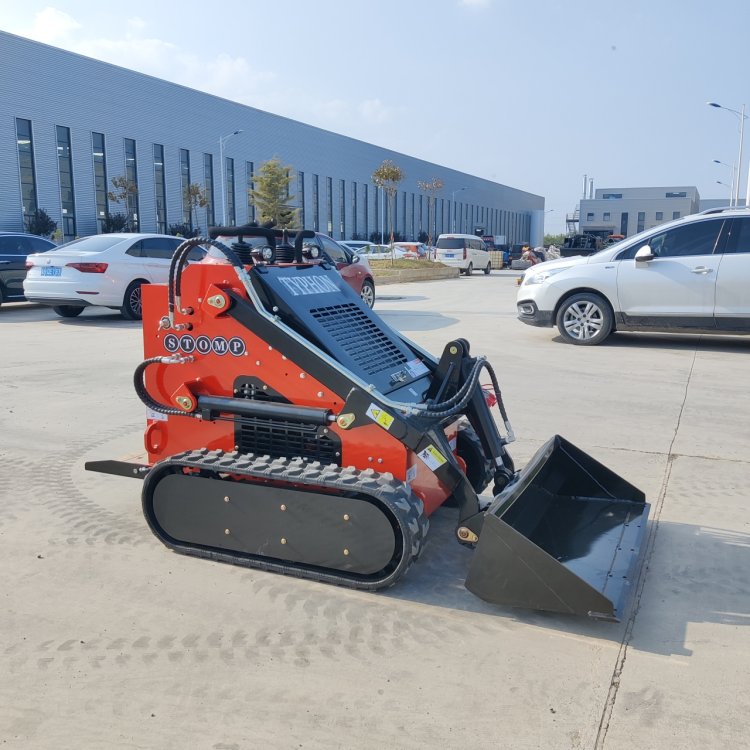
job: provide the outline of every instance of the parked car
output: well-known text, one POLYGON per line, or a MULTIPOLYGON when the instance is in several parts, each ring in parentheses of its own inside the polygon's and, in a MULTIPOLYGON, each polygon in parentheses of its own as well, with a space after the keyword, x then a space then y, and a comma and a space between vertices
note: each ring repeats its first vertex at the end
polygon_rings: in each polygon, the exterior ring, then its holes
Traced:
POLYGON ((343 244, 357 254, 367 250, 367 248, 375 245, 375 243, 369 241, 353 240, 342 242, 339 244, 343 244))
POLYGON ((525 272, 517 297, 518 318, 524 323, 535 326, 557 327, 564 341, 580 345, 599 345, 615 330, 731 334, 750 334, 750 210, 723 208, 685 217, 642 232, 589 256, 562 258, 534 266, 525 272))
POLYGON ((489 253, 482 239, 475 235, 453 234, 441 234, 438 238, 436 247, 435 260, 447 266, 457 267, 466 275, 471 275, 475 268, 483 270, 485 274, 490 274, 492 268, 489 253))
POLYGON ((55 243, 44 238, 29 234, 22 233, 0 232, 0 306, 3 302, 20 301, 24 300, 23 281, 26 276, 26 262, 28 254, 43 252, 56 248, 55 243))
MULTIPOLYGON (((374 307, 375 295, 375 285, 373 276, 365 255, 361 256, 344 245, 321 233, 315 233, 315 238, 305 239, 304 248, 313 245, 317 247, 321 258, 336 267, 342 277, 370 308, 374 307)), ((215 262, 224 260, 223 255, 217 250, 210 248, 204 262, 215 262)), ((257 247, 266 244, 266 239, 247 237, 243 241, 257 247)), ((218 237, 218 240, 230 246, 234 239, 230 237, 218 237)), ((289 232, 289 241, 294 242, 294 232, 289 232)))
MULTIPOLYGON (((119 310, 127 320, 141 320, 141 285, 145 283, 167 283, 170 260, 183 239, 168 235, 140 233, 114 233, 86 237, 66 243, 51 251, 30 255, 26 258, 28 271, 23 287, 28 300, 51 306, 61 317, 76 317, 88 306, 101 306, 119 310)), ((196 261, 205 255, 205 250, 196 247, 189 258, 196 261)))

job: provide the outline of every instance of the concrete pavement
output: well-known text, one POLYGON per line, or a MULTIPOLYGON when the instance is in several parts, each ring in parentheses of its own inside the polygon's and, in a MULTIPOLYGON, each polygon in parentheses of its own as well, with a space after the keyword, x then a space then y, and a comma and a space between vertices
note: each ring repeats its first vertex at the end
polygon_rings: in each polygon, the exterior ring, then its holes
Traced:
POLYGON ((515 320, 515 280, 511 274, 387 286, 375 306, 388 323, 437 355, 450 338, 465 337, 494 364, 518 439, 511 452, 522 466, 545 439, 557 431, 645 491, 653 507, 645 560, 632 614, 619 625, 490 606, 463 589, 470 553, 451 540, 453 513, 447 508, 434 515, 428 548, 405 580, 384 594, 370 595, 174 555, 155 540, 141 516, 138 481, 83 472, 85 460, 116 457, 140 449, 144 409, 132 390, 132 372, 142 355, 139 325, 104 310, 65 321, 32 304, 0 307, 3 490, 0 513, 0 741, 7 748, 212 748, 554 748, 721 748, 747 745, 750 599, 750 528, 747 515, 750 432, 748 338, 618 334, 605 346, 589 348, 564 345, 554 331, 529 328, 515 320))

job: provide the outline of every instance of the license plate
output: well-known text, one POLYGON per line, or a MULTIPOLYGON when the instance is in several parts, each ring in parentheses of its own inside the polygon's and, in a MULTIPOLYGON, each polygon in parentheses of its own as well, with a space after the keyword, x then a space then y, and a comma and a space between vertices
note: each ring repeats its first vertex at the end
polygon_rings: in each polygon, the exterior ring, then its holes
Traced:
POLYGON ((57 277, 61 276, 61 267, 46 266, 41 267, 41 276, 53 277, 57 277))
POLYGON ((454 258, 454 254, 452 253, 448 253, 444 254, 444 256, 445 258, 450 259, 454 258))

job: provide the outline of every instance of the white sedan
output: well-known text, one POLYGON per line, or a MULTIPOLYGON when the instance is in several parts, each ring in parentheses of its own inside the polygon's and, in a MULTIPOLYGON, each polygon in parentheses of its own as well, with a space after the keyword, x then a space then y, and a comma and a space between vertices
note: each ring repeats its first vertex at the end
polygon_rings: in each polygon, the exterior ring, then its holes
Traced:
MULTIPOLYGON (((63 317, 76 317, 88 306, 101 306, 119 310, 127 320, 141 320, 141 285, 145 283, 167 283, 170 262, 175 251, 184 240, 170 235, 125 233, 114 233, 91 236, 72 241, 50 251, 29 255, 27 259, 27 274, 24 284, 24 294, 29 301, 51 306, 57 314, 63 317)), ((200 248, 192 248, 190 260, 200 260, 206 253, 200 248)))

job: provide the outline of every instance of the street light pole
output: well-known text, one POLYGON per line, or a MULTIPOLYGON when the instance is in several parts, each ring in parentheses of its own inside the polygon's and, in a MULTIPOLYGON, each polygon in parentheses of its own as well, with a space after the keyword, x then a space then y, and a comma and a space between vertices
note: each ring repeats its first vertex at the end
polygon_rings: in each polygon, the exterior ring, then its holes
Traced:
POLYGON ((222 226, 226 226, 226 195, 224 155, 224 145, 228 139, 243 132, 242 130, 236 130, 229 134, 219 138, 220 151, 220 171, 221 179, 222 211, 222 226))
MULTIPOLYGON (((732 113, 739 117, 740 123, 739 155, 737 165, 737 179, 734 188, 734 205, 739 206, 739 199, 742 171, 742 159, 744 131, 744 120, 746 119, 745 110, 745 104, 743 104, 740 111, 721 105, 715 102, 707 102, 708 106, 723 109, 732 113)), ((750 181, 747 188, 750 194, 750 181)), ((748 179, 750 180, 750 168, 748 179)))
POLYGON ((452 232, 455 233, 456 231, 455 220, 456 220, 455 197, 456 193, 458 193, 469 188, 466 186, 453 191, 452 190, 451 197, 451 204, 453 216, 452 223, 452 232))
POLYGON ((730 186, 725 183, 721 181, 717 180, 716 183, 730 189, 730 208, 732 204, 732 195, 734 191, 734 183, 730 186))
MULTIPOLYGON (((732 181, 730 192, 730 200, 729 204, 732 208, 733 202, 735 189, 736 169, 735 165, 729 165, 719 160, 715 159, 714 158, 713 162, 724 166, 731 169, 732 181)), ((725 184, 721 182, 717 180, 718 184, 725 184)))

